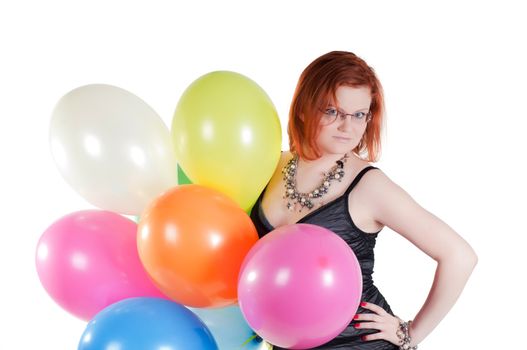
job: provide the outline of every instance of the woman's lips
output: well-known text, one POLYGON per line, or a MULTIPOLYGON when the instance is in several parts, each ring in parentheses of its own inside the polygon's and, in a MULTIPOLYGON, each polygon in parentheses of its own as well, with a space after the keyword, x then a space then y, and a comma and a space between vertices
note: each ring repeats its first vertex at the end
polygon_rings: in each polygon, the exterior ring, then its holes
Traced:
POLYGON ((335 139, 339 141, 346 142, 348 142, 352 139, 350 138, 335 136, 334 136, 335 139))

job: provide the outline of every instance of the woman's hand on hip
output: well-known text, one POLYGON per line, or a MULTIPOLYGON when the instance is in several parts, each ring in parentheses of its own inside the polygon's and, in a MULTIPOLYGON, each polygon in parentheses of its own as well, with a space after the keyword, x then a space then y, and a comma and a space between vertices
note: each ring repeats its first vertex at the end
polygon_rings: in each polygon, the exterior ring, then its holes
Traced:
POLYGON ((362 340, 367 341, 382 339, 390 342, 396 345, 402 345, 402 340, 396 335, 399 328, 399 318, 390 314, 381 307, 373 303, 361 302, 361 306, 366 309, 373 311, 373 313, 364 313, 355 315, 354 320, 357 321, 367 321, 357 323, 354 325, 356 329, 375 329, 380 331, 374 334, 369 334, 361 337, 362 340))

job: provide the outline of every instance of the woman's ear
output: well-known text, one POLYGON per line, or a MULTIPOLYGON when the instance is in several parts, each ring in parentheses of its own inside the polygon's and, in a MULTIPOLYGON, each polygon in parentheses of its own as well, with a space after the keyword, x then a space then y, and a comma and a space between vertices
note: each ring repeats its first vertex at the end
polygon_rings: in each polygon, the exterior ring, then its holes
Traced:
POLYGON ((302 122, 304 122, 304 114, 300 114, 300 116, 299 117, 302 122))

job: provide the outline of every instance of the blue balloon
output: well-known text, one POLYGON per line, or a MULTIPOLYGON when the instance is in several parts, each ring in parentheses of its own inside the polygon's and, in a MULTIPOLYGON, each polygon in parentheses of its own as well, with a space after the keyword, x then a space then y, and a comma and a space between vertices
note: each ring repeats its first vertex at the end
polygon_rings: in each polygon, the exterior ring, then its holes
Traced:
POLYGON ((205 323, 213 335, 217 343, 220 350, 266 350, 271 349, 270 344, 266 342, 253 331, 247 323, 238 305, 217 308, 195 308, 187 307, 193 312, 205 323))
POLYGON ((185 307, 172 301, 160 298, 141 297, 125 299, 107 307, 97 314, 88 324, 80 340, 78 350, 85 350, 117 349, 122 350, 178 350, 185 349, 218 350, 217 344, 208 328, 198 317, 185 307))

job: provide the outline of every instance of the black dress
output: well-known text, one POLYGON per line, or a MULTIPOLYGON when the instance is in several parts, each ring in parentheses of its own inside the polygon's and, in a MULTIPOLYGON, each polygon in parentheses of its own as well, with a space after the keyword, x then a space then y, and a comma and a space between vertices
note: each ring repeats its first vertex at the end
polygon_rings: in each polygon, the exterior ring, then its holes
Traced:
MULTIPOLYGON (((359 229, 354 223, 349 213, 348 206, 348 195, 366 172, 377 168, 373 166, 368 166, 361 170, 344 193, 340 196, 314 210, 303 217, 296 223, 305 223, 314 224, 329 229, 344 239, 354 252, 362 269, 363 285, 362 300, 376 304, 386 310, 389 314, 394 315, 387 301, 374 284, 372 277, 374 265, 374 249, 377 236, 380 231, 373 233, 367 233, 359 229)), ((386 340, 361 340, 361 336, 380 332, 375 329, 357 329, 353 326, 357 321, 352 320, 345 330, 331 341, 311 349, 368 350, 395 350, 400 348, 386 340)), ((274 229, 267 220, 261 208, 261 202, 265 188, 252 209, 250 216, 258 232, 260 238, 274 229)), ((359 306, 356 313, 374 313, 359 306)), ((285 349, 273 345, 274 350, 285 349)))

